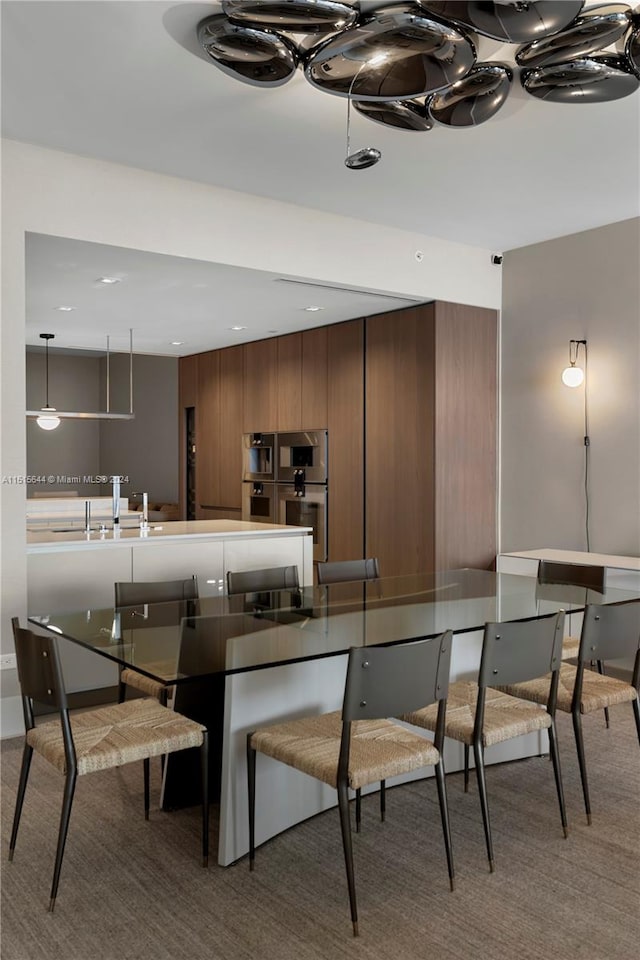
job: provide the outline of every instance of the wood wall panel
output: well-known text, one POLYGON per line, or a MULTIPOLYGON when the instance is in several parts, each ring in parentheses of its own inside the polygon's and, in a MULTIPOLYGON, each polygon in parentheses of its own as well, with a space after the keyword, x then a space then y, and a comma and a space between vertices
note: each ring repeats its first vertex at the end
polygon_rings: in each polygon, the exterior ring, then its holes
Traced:
POLYGON ((277 338, 244 344, 244 428, 243 433, 273 431, 277 429, 278 406, 277 378, 277 338))
MULTIPOLYGON (((219 440, 218 455, 220 464, 218 496, 214 503, 218 508, 241 510, 242 455, 242 438, 244 418, 244 396, 243 381, 244 349, 241 345, 220 350, 219 440)), ((229 518, 235 518, 230 513, 229 518)))
POLYGON ((367 319, 365 339, 366 480, 365 487, 365 555, 378 557, 382 575, 410 573, 434 569, 434 376, 434 305, 430 304, 367 319))
POLYGON ((197 355, 196 443, 196 519, 202 519, 201 506, 207 504, 215 504, 215 498, 220 482, 220 464, 216 449, 218 441, 219 405, 220 385, 219 381, 220 363, 220 351, 211 351, 197 355))
POLYGON ((277 429, 281 431, 296 431, 310 425, 302 423, 302 333, 295 333, 276 338, 277 350, 277 402, 278 406, 277 421, 277 429))
POLYGON ((179 359, 179 434, 178 438, 179 448, 178 452, 179 472, 179 515, 182 520, 186 519, 186 409, 190 407, 196 407, 197 397, 197 354, 185 357, 179 359))
POLYGON ((328 560, 355 559, 364 556, 364 368, 363 355, 364 321, 356 320, 327 327, 328 382, 327 421, 329 444, 328 467, 328 517, 329 521, 328 542, 328 560))
POLYGON ((497 314, 493 310, 441 302, 436 303, 436 490, 435 517, 436 521, 437 567, 441 569, 465 566, 484 568, 493 567, 496 553, 497 437, 497 314))
POLYGON ((328 326, 302 332, 302 404, 301 427, 305 429, 327 429, 328 420, 328 326))

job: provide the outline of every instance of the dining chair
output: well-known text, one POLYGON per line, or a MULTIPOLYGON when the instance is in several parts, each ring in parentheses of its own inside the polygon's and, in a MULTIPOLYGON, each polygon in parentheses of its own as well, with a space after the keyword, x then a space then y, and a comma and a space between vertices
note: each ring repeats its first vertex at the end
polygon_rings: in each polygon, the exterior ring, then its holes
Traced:
POLYGON ((230 595, 263 591, 269 591, 283 589, 299 589, 298 567, 295 565, 234 572, 227 571, 227 593, 230 595))
POLYGON ((317 563, 317 580, 319 585, 350 581, 359 581, 376 579, 380 577, 378 558, 367 558, 357 560, 322 562, 317 563))
MULTIPOLYGON (((640 708, 638 700, 640 685, 640 599, 612 604, 602 605, 590 604, 585 610, 576 666, 563 662, 560 669, 557 703, 557 708, 571 714, 581 777, 587 823, 591 825, 591 810, 581 716, 619 703, 632 702, 638 738, 640 743, 640 708), (634 664, 630 682, 601 674, 587 668, 590 661, 617 659, 633 656, 634 664)), ((550 679, 547 675, 524 682, 508 681, 502 689, 510 695, 541 704, 549 694, 550 679)))
MULTIPOLYGON (((179 601, 194 600, 198 598, 198 587, 196 575, 187 579, 166 581, 115 582, 115 606, 117 610, 124 607, 179 601)), ((147 696, 155 697, 166 707, 171 686, 146 676, 137 671, 126 667, 121 669, 119 676, 118 703, 125 702, 127 686, 137 690, 147 696)), ((154 665, 159 675, 167 675, 167 679, 171 679, 176 665, 159 663, 154 665)))
MULTIPOLYGON (((603 595, 605 590, 605 583, 606 567, 554 561, 540 560, 538 565, 536 598, 556 601, 560 604, 567 604, 567 594, 560 591, 553 591, 554 585, 583 588, 583 593, 576 598, 578 603, 588 601, 588 595, 586 591, 591 590, 603 595)), ((568 636, 563 639, 562 660, 572 659, 577 656, 580 641, 579 637, 568 636)))
POLYGON ((256 730, 247 735, 249 817, 249 864, 252 871, 255 864, 256 758, 258 752, 295 768, 335 788, 337 795, 353 932, 358 937, 358 922, 348 790, 356 790, 375 782, 430 766, 434 767, 451 889, 454 890, 454 871, 443 764, 441 755, 452 640, 452 633, 448 631, 434 639, 422 639, 414 643, 386 647, 350 648, 342 711, 296 719, 256 730), (438 721, 434 743, 387 718, 429 703, 437 703, 438 721))
MULTIPOLYGON (((564 612, 560 612, 538 619, 516 622, 489 622, 485 626, 478 682, 458 681, 449 686, 444 736, 464 743, 465 792, 468 788, 469 748, 473 749, 489 867, 493 873, 495 865, 487 793, 484 754, 487 747, 540 730, 547 729, 561 819, 565 838, 568 831, 561 771, 554 720, 561 659, 561 647, 564 624, 564 612), (494 685, 502 680, 507 683, 539 676, 541 672, 550 670, 552 679, 543 702, 545 710, 495 689, 494 685)), ((429 730, 436 730, 440 718, 431 706, 401 715, 404 721, 429 730)))
POLYGON ((15 811, 9 847, 9 861, 13 858, 32 757, 34 750, 65 776, 65 783, 49 908, 52 913, 55 905, 77 777, 139 760, 143 761, 145 819, 149 820, 149 758, 198 747, 201 754, 202 803, 202 864, 207 867, 209 843, 208 736, 206 727, 166 708, 153 699, 142 698, 78 714, 71 719, 59 658, 56 639, 52 636, 41 636, 20 627, 17 617, 12 620, 26 732, 15 811), (57 720, 35 724, 33 707, 35 702, 57 709, 59 716, 57 720))

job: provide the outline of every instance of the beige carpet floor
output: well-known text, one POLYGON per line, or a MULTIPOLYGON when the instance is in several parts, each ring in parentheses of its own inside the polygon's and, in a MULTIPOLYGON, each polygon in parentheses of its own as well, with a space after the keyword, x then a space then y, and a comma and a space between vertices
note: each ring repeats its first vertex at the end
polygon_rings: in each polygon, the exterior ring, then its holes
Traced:
POLYGON ((202 869, 198 860, 198 811, 153 812, 147 824, 142 817, 142 772, 137 765, 79 779, 55 914, 46 913, 61 800, 62 778, 36 755, 34 759, 14 863, 6 860, 21 748, 18 739, 2 743, 2 960, 282 960, 597 960, 636 960, 640 955, 640 754, 630 708, 626 705, 612 709, 612 728, 606 731, 601 715, 585 718, 585 735, 591 779, 594 816, 591 828, 585 822, 570 719, 563 715, 558 721, 571 833, 566 841, 562 837, 550 763, 542 757, 489 768, 488 780, 497 870, 488 874, 477 792, 463 793, 460 773, 448 777, 449 801, 457 876, 457 891, 449 892, 434 780, 389 790, 386 824, 378 822, 376 796, 363 801, 363 832, 354 839, 361 936, 356 941, 351 934, 337 810, 321 815, 266 844, 258 852, 256 873, 250 874, 245 860, 231 867, 202 869))

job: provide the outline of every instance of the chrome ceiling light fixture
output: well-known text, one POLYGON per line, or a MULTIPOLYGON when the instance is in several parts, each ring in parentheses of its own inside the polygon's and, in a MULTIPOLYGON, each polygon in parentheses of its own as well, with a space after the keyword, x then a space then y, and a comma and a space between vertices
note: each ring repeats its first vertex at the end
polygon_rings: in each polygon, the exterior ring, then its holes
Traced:
MULTIPOLYGON (((325 93, 348 98, 348 127, 351 103, 362 116, 395 129, 425 132, 443 126, 462 128, 477 126, 493 117, 506 101, 514 78, 518 76, 523 90, 532 97, 557 103, 586 103, 616 100, 634 93, 640 85, 640 7, 635 12, 628 3, 608 3, 584 8, 584 0, 419 0, 390 3, 372 10, 354 0, 222 0, 222 11, 204 19, 197 27, 199 41, 210 60, 230 76, 257 86, 276 87, 291 80, 299 66, 310 85, 325 93), (509 63, 482 57, 485 39, 519 45, 509 63)), ((350 169, 363 169, 379 161, 381 152, 369 147, 351 154, 348 148, 345 163, 350 169)))
POLYGON ((48 355, 49 341, 54 339, 55 334, 43 333, 38 336, 45 341, 45 404, 40 413, 36 419, 38 425, 42 430, 50 431, 57 428, 60 423, 60 419, 57 415, 56 409, 49 404, 49 357, 48 355))
POLYGON ((45 340, 46 398, 46 405, 40 410, 26 410, 26 417, 35 420, 42 429, 53 430, 59 425, 61 419, 119 420, 131 420, 135 419, 133 407, 133 330, 129 329, 129 374, 128 378, 129 394, 129 412, 112 412, 111 408, 110 385, 110 339, 107 335, 106 346, 106 409, 102 411, 59 411, 49 405, 48 391, 49 373, 48 342, 54 338, 55 334, 40 334, 41 338, 45 340))

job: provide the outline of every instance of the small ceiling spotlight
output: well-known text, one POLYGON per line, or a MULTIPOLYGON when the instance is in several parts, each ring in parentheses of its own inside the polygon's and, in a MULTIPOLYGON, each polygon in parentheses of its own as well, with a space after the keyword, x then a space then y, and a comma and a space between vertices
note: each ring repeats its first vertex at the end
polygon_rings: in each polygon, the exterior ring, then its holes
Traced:
POLYGON ((581 385, 585 378, 585 371, 580 367, 576 366, 580 344, 584 347, 585 359, 585 367, 586 369, 587 351, 587 340, 569 340, 569 366, 564 369, 562 375, 562 380, 565 385, 569 387, 577 387, 581 385))
POLYGON ((66 312, 70 312, 75 310, 76 308, 73 306, 66 305, 62 305, 55 308, 57 311, 66 312))
POLYGON ((184 343, 184 341, 172 341, 171 340, 170 345, 175 346, 183 345, 184 343))
POLYGON ((235 325, 228 328, 232 331, 239 332, 247 329, 247 326, 235 325))
POLYGON ((302 308, 307 312, 315 312, 322 311, 324 308, 320 306, 312 305, 302 308))
POLYGON ((105 276, 97 278, 97 282, 108 285, 112 284, 116 284, 120 282, 122 278, 116 277, 105 276))

